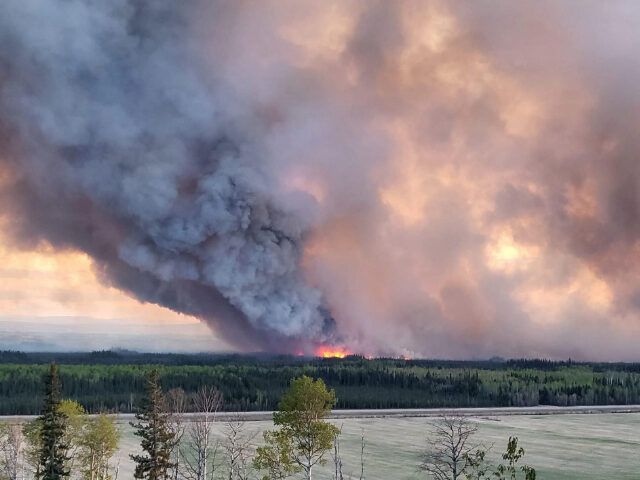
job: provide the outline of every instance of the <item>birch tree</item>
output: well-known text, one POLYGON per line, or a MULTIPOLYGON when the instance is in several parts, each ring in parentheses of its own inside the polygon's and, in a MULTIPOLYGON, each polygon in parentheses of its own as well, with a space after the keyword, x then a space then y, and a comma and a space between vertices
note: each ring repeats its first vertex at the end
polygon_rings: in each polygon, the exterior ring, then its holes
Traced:
POLYGON ((173 480, 178 480, 181 470, 181 452, 180 447, 185 431, 185 425, 184 418, 187 407, 187 400, 185 392, 182 388, 173 388, 167 392, 166 397, 167 408, 170 414, 168 425, 174 436, 171 453, 173 460, 172 472, 171 476, 173 480))
POLYGON ((224 431, 224 441, 222 447, 225 457, 225 462, 227 471, 226 480, 248 480, 252 472, 252 464, 251 460, 253 447, 252 443, 256 433, 246 431, 246 423, 240 419, 235 419, 226 423, 224 431))
POLYGON ((365 480, 365 474, 366 452, 366 445, 365 433, 364 428, 361 432, 360 456, 360 471, 359 480, 365 480))
POLYGON ((265 465, 272 464, 276 459, 275 455, 279 452, 289 451, 290 457, 282 460, 287 464, 297 465, 303 472, 306 480, 311 480, 313 469, 316 465, 325 463, 325 454, 332 449, 334 439, 339 433, 339 429, 325 420, 336 403, 336 396, 334 390, 328 391, 322 379, 314 380, 305 376, 293 380, 289 391, 281 400, 278 411, 274 413, 274 424, 280 428, 276 431, 268 431, 264 433, 265 447, 258 449, 257 465, 265 465))
POLYGON ((15 424, 0 424, 0 478, 11 480, 17 480, 24 477, 24 438, 21 425, 15 424))
POLYGON ((111 459, 118 450, 120 435, 112 418, 103 414, 91 419, 86 422, 85 428, 79 441, 79 450, 78 455, 81 468, 82 478, 85 480, 111 480, 113 477, 112 473, 111 459))
POLYGON ((341 426, 339 433, 334 436, 333 447, 333 451, 334 471, 333 480, 344 480, 344 477, 342 469, 343 467, 343 462, 340 447, 340 435, 342 431, 342 427, 341 426))
POLYGON ((181 455, 183 459, 182 470, 182 477, 188 480, 206 480, 214 476, 217 467, 216 462, 217 442, 214 442, 213 433, 213 426, 218 412, 222 404, 222 393, 210 386, 205 386, 197 391, 193 399, 193 406, 196 413, 186 427, 185 445, 181 448, 181 455))
POLYGON ((427 473, 436 480, 454 480, 466 478, 473 464, 473 460, 478 450, 478 445, 473 444, 471 440, 473 435, 477 432, 477 426, 462 417, 444 417, 434 423, 432 435, 427 441, 427 446, 422 455, 421 470, 427 473))

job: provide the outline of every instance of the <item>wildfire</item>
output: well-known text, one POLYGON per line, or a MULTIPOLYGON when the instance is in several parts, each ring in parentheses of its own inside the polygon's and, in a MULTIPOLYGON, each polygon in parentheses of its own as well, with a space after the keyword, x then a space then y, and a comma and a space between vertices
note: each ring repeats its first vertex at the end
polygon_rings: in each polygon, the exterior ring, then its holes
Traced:
POLYGON ((316 352, 316 356, 324 358, 344 358, 353 353, 341 347, 332 347, 320 346, 316 352))

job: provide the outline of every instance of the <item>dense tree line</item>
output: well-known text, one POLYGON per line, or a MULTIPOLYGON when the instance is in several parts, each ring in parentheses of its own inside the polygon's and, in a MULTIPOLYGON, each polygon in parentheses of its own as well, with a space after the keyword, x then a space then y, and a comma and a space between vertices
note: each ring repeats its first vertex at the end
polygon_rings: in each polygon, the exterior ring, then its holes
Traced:
MULTIPOLYGON (((76 400, 89 412, 138 412, 148 376, 153 369, 158 369, 160 385, 167 391, 179 387, 185 391, 188 403, 202 385, 209 385, 221 392, 224 399, 222 409, 228 411, 274 410, 292 379, 303 375, 321 379, 338 394, 337 408, 399 408, 558 405, 619 405, 640 403, 640 374, 632 364, 591 364, 537 360, 473 362, 382 359, 369 360, 359 357, 340 359, 311 359, 284 357, 258 357, 195 355, 161 355, 108 352, 96 352, 92 354, 64 354, 62 360, 81 357, 86 364, 70 362, 61 369, 61 397, 76 400), (140 363, 141 359, 159 361, 155 363, 140 363), (122 359, 131 360, 131 364, 121 363, 122 359), (98 359, 94 363, 86 358, 98 359)), ((4 351, 0 356, 6 360, 22 360, 17 363, 0 363, 0 414, 38 414, 41 408, 42 380, 49 366, 34 360, 49 360, 57 354, 26 354, 4 351)))
POLYGON ((61 400, 57 365, 51 364, 44 382, 44 400, 40 416, 30 421, 23 421, 15 419, 0 422, 0 480, 116 480, 118 467, 113 465, 112 458, 118 449, 120 434, 115 424, 113 417, 102 414, 90 417, 78 403, 71 400, 61 400))
MULTIPOLYGON (((247 434, 243 421, 231 420, 226 423, 224 439, 214 439, 212 432, 216 413, 222 403, 222 393, 209 385, 201 385, 190 403, 197 415, 184 417, 188 403, 184 390, 177 388, 166 392, 160 384, 160 371, 152 368, 145 379, 140 408, 131 424, 140 440, 140 448, 129 455, 135 465, 134 478, 144 480, 280 480, 291 478, 313 479, 317 467, 326 464, 329 452, 333 451, 334 480, 344 480, 340 443, 341 429, 326 420, 337 401, 336 392, 328 389, 322 379, 313 379, 305 375, 292 379, 273 416, 274 429, 264 431, 262 445, 256 444, 255 434, 247 434)), ((45 394, 40 416, 28 422, 0 423, 0 480, 118 480, 119 462, 114 466, 113 458, 118 449, 120 436, 113 419, 104 413, 90 418, 80 404, 72 400, 61 400, 58 367, 52 363, 43 383, 45 394)), ((485 461, 486 447, 469 441, 478 428, 467 419, 446 417, 434 423, 436 430, 423 451, 419 468, 438 480, 468 480, 486 478, 536 480, 536 470, 528 465, 516 465, 525 453, 514 436, 509 438, 507 452, 501 456, 505 462, 495 465, 485 461)), ((365 431, 362 435, 359 480, 365 480, 365 431)))

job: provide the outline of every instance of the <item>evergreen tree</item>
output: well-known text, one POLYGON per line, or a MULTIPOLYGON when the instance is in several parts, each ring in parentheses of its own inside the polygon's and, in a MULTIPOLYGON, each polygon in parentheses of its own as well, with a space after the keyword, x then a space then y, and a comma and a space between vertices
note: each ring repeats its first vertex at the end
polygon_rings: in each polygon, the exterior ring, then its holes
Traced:
POLYGON ((59 409, 60 400, 59 398, 60 390, 56 365, 52 363, 46 383, 46 392, 44 406, 39 420, 41 426, 40 435, 39 478, 43 480, 60 480, 69 476, 69 472, 65 466, 68 459, 65 453, 69 448, 64 441, 66 426, 65 415, 59 409))
POLYGON ((141 444, 144 454, 130 456, 136 464, 134 478, 149 480, 168 480, 169 472, 174 466, 171 460, 172 451, 175 446, 175 434, 172 430, 170 424, 171 414, 167 412, 163 393, 159 384, 159 374, 157 370, 153 370, 147 382, 146 389, 146 394, 143 399, 140 412, 136 414, 137 423, 130 423, 136 430, 135 434, 141 438, 141 444))

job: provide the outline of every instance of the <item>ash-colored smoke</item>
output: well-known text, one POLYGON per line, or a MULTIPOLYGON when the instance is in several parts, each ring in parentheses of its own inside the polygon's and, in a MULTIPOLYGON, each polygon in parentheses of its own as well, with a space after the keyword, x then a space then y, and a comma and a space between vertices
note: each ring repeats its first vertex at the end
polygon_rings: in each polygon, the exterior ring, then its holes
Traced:
POLYGON ((246 105, 227 78, 218 78, 215 64, 209 71, 201 66, 205 45, 193 49, 191 25, 198 9, 175 2, 107 2, 71 1, 67 2, 11 2, 3 4, 0 25, 1 114, 3 123, 3 166, 15 176, 15 185, 4 197, 14 210, 14 233, 25 241, 43 238, 60 247, 81 248, 95 257, 107 280, 143 299, 208 318, 217 317, 227 331, 244 330, 231 339, 249 345, 264 336, 266 345, 275 336, 320 340, 332 334, 332 323, 319 292, 304 283, 299 268, 301 248, 313 211, 312 201, 301 194, 291 209, 273 199, 277 183, 270 173, 264 138, 265 126, 253 104, 246 105))
POLYGON ((640 172, 637 159, 640 110, 639 10, 635 2, 596 3, 570 2, 310 1, 112 1, 70 0, 58 2, 3 2, 0 8, 0 171, 3 213, 16 244, 30 246, 44 240, 59 248, 81 249, 93 257, 102 279, 140 298, 204 318, 218 333, 241 347, 291 351, 329 341, 365 353, 460 357, 500 355, 639 359, 636 346, 640 333, 640 172))

